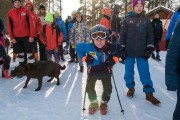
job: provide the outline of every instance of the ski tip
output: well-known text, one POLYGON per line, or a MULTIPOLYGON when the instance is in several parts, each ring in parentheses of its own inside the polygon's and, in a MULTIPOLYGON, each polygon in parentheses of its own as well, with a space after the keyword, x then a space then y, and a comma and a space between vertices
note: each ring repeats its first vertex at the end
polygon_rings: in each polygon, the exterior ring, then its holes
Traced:
POLYGON ((121 110, 121 111, 124 116, 124 110, 121 110))

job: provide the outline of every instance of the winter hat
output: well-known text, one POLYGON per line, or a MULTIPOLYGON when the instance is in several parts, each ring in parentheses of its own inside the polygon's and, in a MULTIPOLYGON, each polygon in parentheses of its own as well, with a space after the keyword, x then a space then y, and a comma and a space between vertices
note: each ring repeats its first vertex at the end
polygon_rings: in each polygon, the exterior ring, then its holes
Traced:
POLYGON ((54 20, 53 19, 53 14, 51 13, 47 13, 45 17, 45 21, 48 22, 52 22, 52 24, 54 20))
POLYGON ((46 10, 44 5, 40 5, 39 8, 39 10, 42 9, 46 10))
POLYGON ((32 2, 28 1, 27 1, 25 6, 30 5, 32 6, 32 10, 31 11, 35 10, 34 9, 34 6, 32 2))
POLYGON ((12 0, 13 5, 15 1, 17 1, 21 2, 21 0, 12 0))
POLYGON ((71 16, 68 16, 67 19, 71 19, 71 16))
POLYGON ((144 0, 133 0, 132 7, 133 5, 133 9, 134 11, 134 7, 138 4, 142 4, 144 9, 144 0))
POLYGON ((105 15, 111 15, 111 11, 112 12, 110 8, 103 8, 102 10, 101 8, 101 13, 105 15))

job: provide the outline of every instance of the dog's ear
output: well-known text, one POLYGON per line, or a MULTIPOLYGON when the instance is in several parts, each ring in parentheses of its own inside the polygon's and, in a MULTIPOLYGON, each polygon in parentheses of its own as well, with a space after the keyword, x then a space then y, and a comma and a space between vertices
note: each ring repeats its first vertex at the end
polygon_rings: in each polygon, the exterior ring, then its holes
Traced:
POLYGON ((27 64, 23 63, 21 64, 25 69, 28 74, 30 71, 30 66, 27 64))

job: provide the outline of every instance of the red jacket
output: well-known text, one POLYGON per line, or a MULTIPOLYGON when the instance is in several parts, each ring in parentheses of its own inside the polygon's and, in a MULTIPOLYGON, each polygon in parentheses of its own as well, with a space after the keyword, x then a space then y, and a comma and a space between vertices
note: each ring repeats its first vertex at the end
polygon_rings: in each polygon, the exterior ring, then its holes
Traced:
POLYGON ((34 33, 35 33, 34 30, 35 30, 34 27, 32 17, 30 14, 30 11, 23 7, 19 7, 21 8, 15 8, 11 9, 8 13, 8 32, 11 39, 11 40, 15 38, 13 37, 26 37, 28 36, 33 38, 35 36, 34 33))
POLYGON ((108 18, 102 17, 102 20, 101 18, 100 24, 105 26, 107 30, 110 30, 110 20, 106 19, 108 18))
POLYGON ((58 31, 55 29, 54 28, 52 32, 52 24, 51 26, 47 25, 45 25, 46 27, 45 31, 43 31, 45 32, 39 35, 41 43, 42 42, 45 46, 46 44, 46 49, 50 50, 54 50, 55 49, 60 45, 61 45, 63 40, 63 36, 62 32, 58 31), (57 32, 61 32, 60 33, 58 37, 58 41, 57 39, 57 35, 56 37, 57 32))

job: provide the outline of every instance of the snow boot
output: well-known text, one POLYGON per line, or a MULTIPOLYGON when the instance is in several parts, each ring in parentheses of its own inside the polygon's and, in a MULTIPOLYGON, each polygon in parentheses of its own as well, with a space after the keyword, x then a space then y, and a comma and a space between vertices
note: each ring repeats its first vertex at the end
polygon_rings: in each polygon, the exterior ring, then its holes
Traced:
POLYGON ((10 74, 9 76, 8 70, 3 69, 2 72, 2 77, 6 79, 11 78, 12 80, 12 76, 10 74))
POLYGON ((160 57, 159 52, 157 52, 156 59, 156 60, 161 61, 160 57))
POLYGON ((153 51, 152 54, 152 56, 150 56, 154 59, 155 59, 155 55, 153 51))
POLYGON ((127 97, 133 97, 134 95, 135 89, 133 88, 129 88, 127 93, 127 97))
POLYGON ((84 71, 84 67, 82 66, 80 66, 80 72, 83 72, 84 71))
POLYGON ((71 59, 68 63, 72 63, 75 62, 75 59, 71 59))
POLYGON ((152 95, 154 94, 152 93, 146 93, 146 100, 150 102, 154 105, 159 105, 160 103, 160 101, 152 95))
POLYGON ((101 115, 106 115, 107 113, 107 103, 103 101, 100 103, 100 111, 101 115))
POLYGON ((90 103, 89 110, 89 114, 91 114, 91 115, 95 113, 98 108, 98 102, 99 101, 95 100, 94 101, 90 103))

